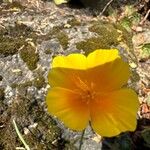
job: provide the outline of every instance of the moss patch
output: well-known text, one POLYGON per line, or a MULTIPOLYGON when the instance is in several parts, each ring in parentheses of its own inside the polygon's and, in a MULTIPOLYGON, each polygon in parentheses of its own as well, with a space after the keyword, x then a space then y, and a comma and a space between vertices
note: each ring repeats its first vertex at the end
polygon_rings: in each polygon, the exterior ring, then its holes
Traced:
POLYGON ((105 22, 93 22, 93 24, 90 28, 89 26, 89 31, 94 32, 100 35, 100 36, 104 36, 104 37, 110 38, 109 36, 111 35, 111 38, 112 36, 111 34, 114 33, 113 34, 114 38, 112 39, 116 40, 118 38, 116 37, 120 35, 118 34, 120 33, 116 32, 116 30, 112 24, 105 22))
POLYGON ((37 42, 36 41, 38 37, 34 31, 29 27, 21 23, 16 23, 15 26, 9 26, 5 28, 7 29, 1 29, 0 32, 0 54, 4 55, 5 56, 13 55, 18 52, 19 48, 26 44, 26 39, 28 38, 32 39, 33 42, 37 42))
POLYGON ((87 56, 90 52, 91 52, 97 49, 104 49, 107 48, 105 49, 109 48, 107 49, 111 48, 111 45, 109 45, 113 43, 108 43, 108 41, 105 41, 103 38, 99 37, 97 38, 90 38, 85 41, 83 41, 76 43, 76 48, 80 50, 83 50, 87 56))
POLYGON ((72 19, 67 21, 67 24, 71 25, 71 27, 78 26, 82 25, 81 24, 81 22, 75 18, 72 19))
POLYGON ((22 59, 27 65, 30 70, 33 70, 37 68, 37 63, 39 59, 39 56, 37 52, 36 54, 36 50, 35 47, 31 46, 33 45, 27 44, 24 48, 20 50, 20 56, 22 59))
POLYGON ((63 26, 56 26, 54 27, 49 31, 48 35, 52 35, 51 36, 55 35, 62 30, 63 30, 63 26))
POLYGON ((63 49, 67 49, 68 47, 68 43, 69 39, 67 34, 64 32, 59 32, 56 36, 56 37, 59 41, 61 45, 63 48, 63 49))
POLYGON ((126 45, 126 46, 131 48, 132 46, 132 44, 130 40, 131 36, 129 36, 128 32, 122 27, 107 23, 103 22, 95 22, 91 24, 93 24, 89 29, 89 31, 97 33, 98 35, 97 37, 93 37, 77 43, 76 44, 77 49, 82 50, 84 51, 86 55, 93 51, 93 50, 98 49, 109 49, 115 47, 120 44, 124 45, 122 46, 126 45))
POLYGON ((47 149, 59 149, 59 144, 57 140, 60 139, 61 133, 61 131, 54 120, 45 112, 45 106, 41 105, 41 101, 39 99, 39 101, 23 98, 19 95, 18 97, 14 99, 11 105, 11 107, 8 107, 5 111, 5 113, 1 115, 1 119, 0 121, 1 125, 0 132, 0 137, 4 137, 0 139, 0 145, 3 146, 3 149, 7 149, 12 150, 16 148, 17 146, 21 147, 22 145, 16 133, 12 124, 12 120, 15 118, 18 128, 27 144, 29 145, 30 149, 36 149, 40 150, 47 149), (36 125, 38 126, 32 127, 29 126, 34 124, 32 123, 34 123, 38 124, 36 125), (29 131, 26 135, 25 133, 25 129, 29 131), (53 140, 54 142, 56 140, 56 141, 53 145, 53 140))
POLYGON ((121 41, 127 45, 127 46, 130 50, 130 52, 133 48, 132 37, 133 36, 131 32, 128 32, 119 22, 116 24, 114 24, 114 26, 120 33, 120 37, 121 37, 120 41, 121 41))
MULTIPOLYGON (((5 4, 1 6, 3 7, 0 8, 0 13, 2 14, 6 14, 12 12, 18 11, 18 10, 22 11, 25 10, 26 7, 20 4, 22 3, 15 1, 11 2, 13 3, 9 2, 5 2, 5 4)), ((1 5, 2 1, 4 2, 3 0, 1 1, 0 2, 1 5)))
POLYGON ((39 76, 32 81, 32 85, 36 87, 38 89, 39 89, 45 86, 46 85, 45 78, 41 75, 39 76))
POLYGON ((11 3, 7 3, 7 6, 6 4, 4 8, 6 9, 10 9, 17 8, 23 10, 25 9, 25 6, 22 6, 20 2, 14 1, 11 3))
POLYGON ((42 39, 47 40, 54 38, 57 38, 59 42, 63 48, 64 50, 68 48, 69 38, 67 34, 63 31, 62 31, 64 27, 62 26, 55 26, 55 28, 54 26, 52 30, 50 30, 50 32, 45 36, 41 37, 42 39))
POLYGON ((119 38, 120 34, 116 28, 115 28, 113 24, 102 22, 95 22, 89 29, 89 31, 97 33, 99 36, 100 37, 103 39, 104 43, 106 43, 109 47, 111 46, 115 46, 120 43, 119 42, 118 36, 119 38))
POLYGON ((14 37, 23 38, 21 37, 33 39, 31 40, 34 42, 37 40, 38 36, 37 36, 35 31, 32 31, 34 30, 30 27, 22 23, 18 22, 17 23, 16 21, 15 26, 11 26, 7 28, 7 34, 9 34, 9 36, 14 37))
POLYGON ((112 48, 110 47, 115 46, 119 44, 118 37, 119 37, 119 33, 117 31, 113 26, 114 25, 99 22, 95 22, 89 29, 89 31, 94 32, 98 34, 98 37, 94 37, 90 38, 85 41, 83 41, 76 43, 77 50, 78 49, 83 50, 87 54, 91 52, 96 49, 103 49, 112 48))
POLYGON ((59 41, 61 45, 63 48, 63 49, 67 49, 68 45, 68 43, 69 39, 67 34, 63 31, 62 32, 63 27, 61 26, 55 26, 57 27, 53 27, 53 28, 48 34, 49 36, 56 37, 59 41))
POLYGON ((16 39, 5 37, 0 36, 0 54, 4 55, 5 56, 13 55, 18 52, 18 49, 24 44, 24 40, 22 39, 16 39))

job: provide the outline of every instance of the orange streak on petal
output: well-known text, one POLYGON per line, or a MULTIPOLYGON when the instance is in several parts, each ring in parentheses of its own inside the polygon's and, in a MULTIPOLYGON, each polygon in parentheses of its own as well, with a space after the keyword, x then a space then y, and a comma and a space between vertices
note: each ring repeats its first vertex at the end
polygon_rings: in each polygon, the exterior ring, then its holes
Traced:
POLYGON ((61 120, 63 121, 66 126, 74 130, 80 131, 84 129, 87 125, 89 120, 89 111, 87 107, 80 97, 81 96, 77 93, 71 90, 57 87, 58 88, 53 88, 50 90, 48 92, 46 100, 48 108, 48 110, 51 114, 56 116, 61 120))

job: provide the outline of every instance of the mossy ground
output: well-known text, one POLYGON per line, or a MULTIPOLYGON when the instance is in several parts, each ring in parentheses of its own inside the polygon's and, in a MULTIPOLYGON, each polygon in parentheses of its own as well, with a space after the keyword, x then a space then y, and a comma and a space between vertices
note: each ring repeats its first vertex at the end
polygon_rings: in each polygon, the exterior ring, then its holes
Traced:
POLYGON ((75 18, 73 18, 69 20, 68 19, 67 24, 71 25, 71 27, 80 26, 81 24, 81 22, 75 18))
MULTIPOLYGON (((39 99, 38 101, 17 95, 13 100, 13 101, 9 107, 5 100, 5 95, 4 88, 0 88, 0 149, 9 150, 14 150, 17 146, 19 147, 23 146, 17 135, 12 123, 13 119, 15 119, 19 129, 24 138, 26 142, 31 148, 41 150, 45 149, 49 150, 54 149, 59 149, 59 146, 63 147, 63 142, 59 143, 58 141, 61 139, 61 131, 54 120, 46 113, 45 108, 46 106, 41 105, 42 101, 39 99), (34 123, 38 126, 34 128, 28 127, 34 123), (25 129, 28 129, 28 134, 25 134, 25 129)), ((16 22, 14 26, 8 26, 4 29, 0 29, 0 55, 3 57, 11 56, 15 54, 20 56, 20 58, 24 61, 28 68, 33 71, 37 68, 37 63, 39 59, 38 51, 37 53, 36 48, 36 42, 38 38, 36 34, 33 29, 21 23, 16 22)), ((33 80, 30 80, 22 84, 17 83, 12 85, 12 88, 27 90, 28 86, 35 86, 38 90, 46 86, 45 77, 41 74, 37 74, 33 80)), ((0 76, 0 81, 4 79, 0 76)))
POLYGON ((59 26, 54 26, 46 35, 41 37, 43 40, 49 40, 53 38, 56 38, 59 42, 63 49, 66 50, 68 48, 69 38, 67 34, 68 33, 66 33, 63 31, 64 27, 63 25, 59 26))
POLYGON ((12 150, 16 149, 17 146, 23 146, 21 142, 18 138, 13 126, 12 122, 14 118, 20 131, 27 144, 31 147, 35 149, 43 150, 44 149, 58 149, 59 145, 58 141, 61 135, 61 131, 60 130, 57 126, 56 122, 44 111, 44 107, 46 106, 41 106, 40 101, 41 100, 29 100, 29 99, 18 96, 13 100, 12 105, 8 107, 3 104, 1 107, 5 107, 4 109, 6 114, 1 115, 1 119, 0 122, 1 126, 0 131, 0 147, 2 147, 7 150, 7 149, 12 150), (35 123, 38 125, 35 127, 30 127, 31 123, 32 124, 35 123), (27 132, 25 135, 25 128, 27 132))
POLYGON ((15 39, 7 37, 2 37, 2 35, 0 35, 1 36, 0 39, 0 54, 4 55, 5 56, 13 55, 17 53, 20 47, 24 44, 24 40, 22 39, 15 39))
POLYGON ((83 50, 87 56, 90 52, 91 52, 96 49, 108 49, 117 47, 121 42, 128 47, 132 48, 131 41, 129 39, 132 37, 125 29, 120 27, 119 25, 117 26, 114 25, 106 22, 102 22, 96 21, 98 22, 93 22, 91 27, 89 27, 89 31, 93 32, 97 34, 97 37, 93 37, 80 42, 76 43, 76 48, 80 50, 83 50))
POLYGON ((37 68, 37 63, 39 59, 39 56, 37 52, 36 51, 36 47, 35 47, 30 44, 28 44, 24 46, 20 51, 20 56, 22 59, 26 64, 30 70, 33 70, 37 68))
MULTIPOLYGON (((46 35, 39 37, 44 40, 49 40, 53 38, 56 38, 59 42, 63 49, 64 50, 66 50, 68 48, 69 40, 70 40, 67 34, 64 30, 65 28, 65 24, 63 24, 59 26, 54 26, 46 35)), ((80 26, 81 24, 82 23, 73 16, 72 17, 72 18, 67 21, 67 26, 68 24, 70 28, 77 27, 75 26, 80 26)), ((51 53, 51 50, 48 50, 44 53, 49 54, 51 53)))
POLYGON ((39 60, 38 53, 36 52, 36 48, 32 45, 37 43, 36 42, 36 41, 38 37, 34 31, 29 27, 21 23, 16 23, 15 26, 9 26, 5 29, 0 31, 0 54, 4 56, 5 57, 16 54, 20 53, 20 55, 23 60, 27 65, 30 70, 32 70, 36 69, 38 60, 39 60), (26 40, 28 38, 30 38, 31 39, 33 44, 29 44, 26 40))
POLYGON ((8 4, 7 2, 4 8, 7 10, 7 9, 11 9, 16 8, 22 9, 26 8, 22 5, 21 4, 20 2, 15 1, 14 0, 11 4, 8 0, 8 4))

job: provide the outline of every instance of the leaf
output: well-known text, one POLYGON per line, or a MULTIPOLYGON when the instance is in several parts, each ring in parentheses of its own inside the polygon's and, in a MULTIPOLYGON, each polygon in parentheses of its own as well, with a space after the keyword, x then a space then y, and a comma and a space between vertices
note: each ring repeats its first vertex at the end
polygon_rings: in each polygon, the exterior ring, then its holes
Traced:
POLYGON ((144 44, 142 47, 142 56, 143 58, 147 58, 150 57, 150 43, 146 43, 148 44, 144 44))
POLYGON ((55 4, 58 5, 62 4, 63 3, 67 3, 69 1, 65 0, 54 0, 55 4))
POLYGON ((129 32, 131 32, 131 28, 132 24, 131 20, 127 17, 124 17, 120 22, 121 26, 122 26, 129 32))

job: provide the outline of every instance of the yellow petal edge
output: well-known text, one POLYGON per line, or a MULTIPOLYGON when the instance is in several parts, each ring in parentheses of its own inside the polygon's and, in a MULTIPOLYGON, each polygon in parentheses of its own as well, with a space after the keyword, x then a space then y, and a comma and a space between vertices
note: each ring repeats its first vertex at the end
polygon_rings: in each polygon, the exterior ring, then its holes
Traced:
POLYGON ((54 58, 52 64, 52 68, 60 67, 65 68, 75 69, 84 70, 86 69, 95 67, 112 61, 118 58, 120 58, 119 53, 117 49, 98 49, 88 55, 87 57, 82 54, 76 54, 78 53, 68 55, 66 56, 58 56, 54 58))

